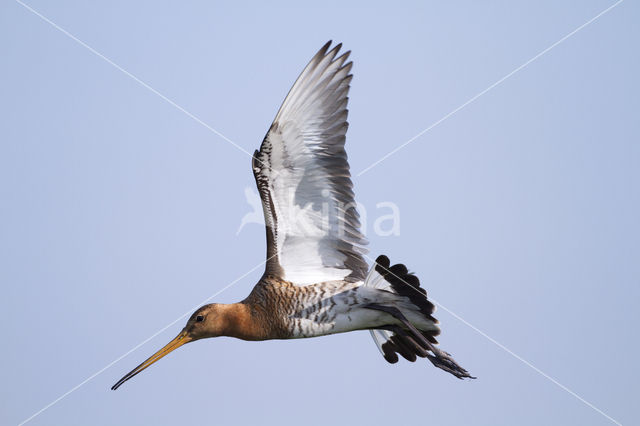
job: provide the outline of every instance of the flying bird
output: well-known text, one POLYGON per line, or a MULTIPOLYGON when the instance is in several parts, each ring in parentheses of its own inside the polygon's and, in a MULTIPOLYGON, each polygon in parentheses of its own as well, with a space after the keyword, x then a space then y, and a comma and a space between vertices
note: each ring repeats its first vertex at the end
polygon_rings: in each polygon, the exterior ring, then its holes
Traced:
POLYGON ((113 386, 113 390, 180 346, 204 338, 228 336, 251 341, 304 338, 368 329, 386 362, 396 363, 400 356, 413 363, 418 357, 426 358, 435 366, 459 378, 474 378, 447 353, 436 346, 440 329, 433 315, 435 308, 418 279, 401 264, 392 265, 385 255, 378 256, 371 268, 365 259, 367 241, 361 231, 345 147, 348 94, 352 78, 349 52, 339 54, 341 43, 331 49, 331 40, 322 47, 303 70, 283 102, 261 145, 252 157, 252 169, 260 196, 265 221, 267 248, 264 274, 246 299, 237 303, 204 305, 193 313, 180 333, 169 343, 123 377, 113 386))

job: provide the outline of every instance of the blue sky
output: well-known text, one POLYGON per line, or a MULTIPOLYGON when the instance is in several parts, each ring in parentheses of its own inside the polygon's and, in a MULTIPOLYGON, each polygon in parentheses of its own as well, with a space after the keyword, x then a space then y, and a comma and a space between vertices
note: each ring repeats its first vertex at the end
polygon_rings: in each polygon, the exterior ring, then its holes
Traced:
MULTIPOLYGON (((241 276, 247 275, 213 299, 224 303, 244 299, 263 271, 264 229, 249 223, 236 235, 242 217, 251 210, 244 189, 253 187, 249 156, 170 103, 167 98, 250 153, 257 148, 291 84, 311 56, 329 39, 343 42, 354 60, 347 148, 354 176, 610 6, 614 1, 556 2, 440 2, 345 4, 338 2, 215 3, 31 1, 27 4, 132 75, 127 75, 13 0, 0 4, 0 269, 2 326, 0 424, 19 424, 241 276)), ((369 231, 371 257, 383 253, 415 270, 432 298, 440 303, 441 345, 479 380, 462 382, 432 367, 428 362, 386 364, 366 331, 298 341, 248 343, 225 338, 202 341, 183 347, 113 393, 108 388, 125 373, 172 338, 184 324, 182 319, 29 421, 34 425, 229 423, 326 425, 351 423, 464 425, 615 424, 602 413, 625 425, 639 423, 634 385, 640 380, 637 301, 640 295, 640 193, 638 3, 625 1, 354 180, 357 198, 375 218, 376 203, 393 202, 400 210, 400 233, 386 237, 369 231)))

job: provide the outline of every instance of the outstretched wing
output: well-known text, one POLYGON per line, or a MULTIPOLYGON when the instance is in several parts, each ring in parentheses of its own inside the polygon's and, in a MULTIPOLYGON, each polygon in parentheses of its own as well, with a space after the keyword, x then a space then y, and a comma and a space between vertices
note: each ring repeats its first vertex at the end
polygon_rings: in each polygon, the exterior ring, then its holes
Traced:
POLYGON ((332 280, 361 281, 366 275, 368 267, 362 256, 366 251, 362 246, 368 243, 360 230, 360 223, 354 200, 353 186, 344 147, 347 128, 347 106, 352 62, 346 62, 350 52, 338 56, 341 43, 329 51, 329 41, 311 60, 299 77, 285 99, 259 150, 255 152, 252 164, 264 211, 267 237, 267 260, 266 273, 300 285, 304 285, 332 280))

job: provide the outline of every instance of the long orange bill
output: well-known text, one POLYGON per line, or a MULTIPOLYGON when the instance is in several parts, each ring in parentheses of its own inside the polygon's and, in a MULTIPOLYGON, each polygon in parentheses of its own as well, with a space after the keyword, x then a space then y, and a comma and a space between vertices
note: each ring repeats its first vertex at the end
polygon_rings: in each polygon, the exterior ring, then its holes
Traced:
POLYGON ((183 345, 193 340, 192 338, 188 336, 186 331, 183 330, 180 334, 165 346, 119 380, 116 384, 111 387, 112 390, 115 390, 125 382, 141 372, 148 367, 166 355, 183 345))

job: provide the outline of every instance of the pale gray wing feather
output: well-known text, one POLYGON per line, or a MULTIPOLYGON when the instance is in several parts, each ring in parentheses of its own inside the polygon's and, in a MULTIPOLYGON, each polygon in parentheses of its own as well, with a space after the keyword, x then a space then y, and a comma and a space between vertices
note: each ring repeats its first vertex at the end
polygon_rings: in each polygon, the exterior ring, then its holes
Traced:
POLYGON ((361 232, 344 144, 347 127, 347 108, 351 62, 346 63, 349 52, 337 57, 341 45, 329 50, 330 41, 315 55, 300 75, 284 101, 259 150, 254 154, 253 169, 263 206, 267 231, 267 273, 300 285, 334 280, 359 281, 365 278, 368 267, 362 256, 367 241, 361 232))

